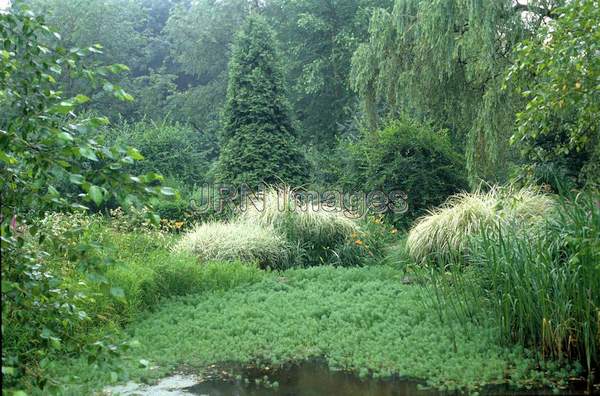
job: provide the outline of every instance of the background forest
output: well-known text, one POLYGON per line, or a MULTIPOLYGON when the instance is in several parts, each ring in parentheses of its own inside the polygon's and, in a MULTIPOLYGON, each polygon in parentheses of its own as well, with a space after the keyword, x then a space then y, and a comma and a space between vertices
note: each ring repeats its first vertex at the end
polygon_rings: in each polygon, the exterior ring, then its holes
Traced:
POLYGON ((598 146, 594 120, 589 118, 599 107, 594 81, 581 81, 580 69, 596 62, 590 53, 573 64, 567 59, 577 48, 562 51, 538 46, 561 1, 548 0, 520 3, 513 1, 443 1, 429 5, 419 1, 378 1, 362 0, 320 1, 312 0, 249 2, 245 0, 202 1, 130 0, 88 1, 35 0, 30 3, 59 31, 65 46, 83 48, 98 43, 103 51, 86 60, 91 63, 127 65, 130 69, 111 82, 136 99, 122 102, 108 91, 69 81, 64 90, 85 94, 92 99, 86 110, 109 116, 113 126, 102 134, 109 140, 122 140, 140 149, 146 157, 145 167, 162 172, 183 190, 195 184, 220 180, 215 164, 224 143, 222 131, 232 45, 236 32, 251 13, 261 13, 273 35, 274 54, 282 72, 283 101, 288 102, 295 143, 307 160, 304 185, 366 189, 404 189, 415 211, 443 201, 448 194, 483 182, 494 183, 524 176, 548 182, 560 174, 579 185, 597 179, 598 146), (539 95, 544 83, 579 87, 565 98, 539 95), (544 67, 555 76, 562 81, 550 81, 537 75, 544 67), (540 65, 537 59, 549 53, 553 56, 540 65))

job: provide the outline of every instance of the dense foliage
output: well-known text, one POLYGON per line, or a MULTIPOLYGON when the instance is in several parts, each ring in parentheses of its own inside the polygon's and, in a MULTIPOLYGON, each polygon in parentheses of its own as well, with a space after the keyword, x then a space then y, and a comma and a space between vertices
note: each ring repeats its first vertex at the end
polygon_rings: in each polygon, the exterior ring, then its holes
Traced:
POLYGON ((445 271, 452 270, 455 274, 437 273, 436 283, 447 286, 441 294, 456 307, 454 314, 467 321, 485 321, 492 317, 497 321, 501 339, 508 343, 516 343, 529 347, 545 359, 554 359, 558 361, 573 360, 579 362, 590 374, 599 366, 600 322, 600 301, 598 291, 600 280, 600 211, 597 194, 584 194, 575 197, 561 198, 556 210, 533 226, 525 227, 522 216, 513 215, 503 217, 501 221, 488 224, 471 232, 469 258, 471 264, 466 275, 461 275, 458 267, 462 262, 450 262, 444 267, 445 271), (462 286, 458 287, 449 286, 457 283, 462 286))
POLYGON ((479 279, 484 290, 489 290, 489 301, 501 324, 502 334, 506 340, 523 344, 538 350, 545 358, 570 359, 582 362, 589 374, 593 368, 600 366, 600 296, 598 292, 600 281, 600 211, 597 195, 582 195, 561 202, 556 214, 550 217, 542 230, 536 236, 538 240, 533 243, 529 232, 514 232, 522 224, 511 224, 505 229, 498 228, 483 234, 479 242, 479 259, 483 273, 479 279))
POLYGON ((529 176, 540 178, 555 185, 556 176, 566 176, 580 186, 587 184, 597 188, 600 181, 600 124, 597 119, 600 109, 600 29, 600 7, 596 1, 579 0, 555 11, 560 15, 556 21, 548 22, 547 26, 532 38, 519 44, 516 53, 516 60, 507 77, 507 83, 512 84, 524 97, 528 104, 516 115, 518 129, 512 139, 527 160, 529 176))
POLYGON ((396 191, 406 193, 407 213, 389 213, 390 220, 405 226, 429 208, 440 204, 450 195, 467 188, 464 163, 460 155, 453 149, 447 131, 437 130, 404 117, 390 122, 381 129, 366 133, 358 140, 349 144, 346 149, 350 155, 344 159, 346 166, 339 169, 341 185, 351 191, 381 191, 386 193, 396 191))
MULTIPOLYGON (((561 370, 551 362, 536 370, 534 359, 524 357, 518 347, 504 348, 494 342, 494 328, 477 326, 470 323, 465 326, 457 319, 441 324, 423 301, 429 299, 418 288, 402 284, 403 272, 396 268, 377 266, 362 268, 339 268, 323 267, 257 274, 246 267, 233 264, 211 291, 179 297, 164 303, 155 313, 143 315, 142 319, 128 329, 129 338, 139 341, 140 346, 132 350, 131 371, 150 380, 161 377, 178 367, 177 363, 183 359, 199 372, 214 362, 235 362, 262 367, 268 376, 277 366, 325 356, 325 363, 334 370, 354 371, 362 377, 371 376, 381 379, 389 379, 398 373, 411 378, 427 377, 429 386, 446 390, 470 389, 473 393, 487 383, 502 381, 508 376, 512 385, 526 385, 542 376, 548 380, 564 380, 574 370, 561 370), (148 359, 155 368, 149 370, 137 367, 139 359, 148 359)), ((72 393, 87 394, 110 379, 109 373, 89 370, 85 360, 75 359, 53 365, 53 374, 59 378, 76 377, 69 389, 72 393)), ((251 383, 253 392, 274 392, 251 383)))
POLYGON ((502 90, 504 72, 512 65, 512 50, 519 41, 535 32, 547 17, 554 15, 555 1, 531 0, 526 5, 510 0, 486 1, 454 0, 445 1, 396 0, 392 11, 381 9, 374 11, 371 21, 369 40, 358 48, 353 57, 352 83, 361 98, 371 129, 376 129, 380 123, 379 118, 393 116, 399 112, 407 112, 419 118, 433 121, 438 126, 451 130, 455 146, 465 150, 470 179, 476 185, 481 178, 490 181, 506 179, 508 168, 500 165, 512 158, 507 144, 513 130, 515 112, 522 106, 518 96, 502 90), (527 18, 523 17, 523 10, 528 10, 527 18))
POLYGON ((470 257, 472 237, 485 230, 509 223, 517 225, 523 230, 531 231, 554 212, 554 198, 533 188, 521 188, 492 186, 488 191, 476 191, 472 193, 463 193, 451 196, 442 206, 429 210, 427 214, 418 219, 409 231, 407 239, 407 251, 416 263, 435 263, 442 266, 452 263, 467 263, 475 261, 470 257))
POLYGON ((335 138, 352 128, 348 121, 355 106, 355 97, 350 87, 348 76, 350 69, 352 56, 367 31, 370 13, 374 7, 388 7, 393 3, 389 0, 351 0, 337 1, 305 0, 297 1, 275 0, 267 3, 264 12, 276 31, 282 43, 287 76, 294 112, 301 126, 300 133, 302 141, 315 146, 321 151, 334 146, 336 142, 335 138))
POLYGON ((64 97, 57 81, 71 76, 86 77, 93 84, 102 84, 117 97, 127 98, 125 91, 109 83, 105 76, 127 69, 122 64, 93 69, 82 67, 81 61, 87 54, 99 51, 95 48, 66 50, 60 44, 60 36, 45 25, 43 19, 16 5, 11 14, 0 14, 0 38, 3 44, 0 53, 0 103, 5 112, 0 120, 0 146, 2 207, 1 211, 2 253, 2 338, 7 341, 2 350, 3 382, 10 386, 16 378, 26 375, 46 380, 43 375, 44 366, 52 352, 85 348, 88 340, 78 331, 89 318, 79 303, 91 297, 65 288, 62 268, 47 265, 46 244, 56 245, 57 251, 78 257, 77 267, 87 273, 91 280, 102 280, 100 274, 107 264, 94 244, 82 243, 77 249, 69 249, 51 235, 38 231, 34 216, 47 209, 73 210, 101 204, 108 199, 115 199, 125 207, 141 205, 143 197, 160 192, 159 187, 150 187, 150 183, 160 181, 160 175, 133 176, 121 170, 124 166, 142 158, 137 150, 123 146, 102 146, 84 133, 106 123, 107 119, 97 117, 77 118, 74 112, 77 106, 88 101, 88 97, 80 94, 72 97, 64 97), (73 188, 61 189, 62 180, 68 180, 73 188))
POLYGON ((331 367, 353 370, 362 376, 415 376, 441 388, 478 388, 486 383, 563 387, 572 379, 587 377, 590 394, 600 366, 599 184, 600 180, 600 1, 594 0, 16 0, 0 13, 0 211, 2 262, 2 394, 92 394, 108 383, 155 378, 183 366, 201 369, 220 360, 276 365, 308 358, 325 358, 331 367))
POLYGON ((218 147, 212 136, 208 136, 189 125, 169 122, 168 120, 158 121, 147 120, 134 123, 123 122, 106 129, 104 136, 107 142, 135 146, 145 159, 132 164, 131 169, 139 173, 157 172, 172 180, 187 186, 201 185, 209 182, 211 167, 218 154, 218 147))
POLYGON ((220 222, 205 222, 184 235, 175 247, 175 250, 195 255, 203 262, 214 260, 239 261, 255 263, 261 268, 282 269, 323 265, 356 266, 382 258, 384 242, 389 239, 392 230, 384 227, 378 219, 372 218, 359 222, 349 217, 338 207, 324 207, 302 202, 295 192, 289 189, 271 189, 254 198, 251 202, 245 202, 246 208, 226 223, 220 222))
POLYGON ((294 185, 301 185, 308 173, 306 161, 296 145, 296 134, 290 118, 288 103, 285 94, 277 50, 272 31, 262 17, 254 15, 247 20, 234 42, 232 59, 229 66, 229 80, 218 171, 220 180, 238 185, 245 184, 251 187, 256 187, 261 183, 286 183, 294 185))

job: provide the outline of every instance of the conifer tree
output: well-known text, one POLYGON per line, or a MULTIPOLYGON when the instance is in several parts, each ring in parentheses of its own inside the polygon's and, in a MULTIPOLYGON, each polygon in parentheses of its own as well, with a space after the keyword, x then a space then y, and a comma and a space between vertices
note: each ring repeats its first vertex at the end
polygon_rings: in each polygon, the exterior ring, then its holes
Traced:
POLYGON ((284 94, 283 74, 280 67, 273 33, 262 17, 258 15, 252 15, 247 20, 234 41, 231 61, 229 65, 229 77, 222 138, 222 148, 219 160, 218 175, 220 181, 238 185, 243 183, 255 188, 262 182, 274 184, 285 183, 294 186, 303 182, 307 174, 306 161, 296 145, 295 133, 289 113, 289 106, 284 94))

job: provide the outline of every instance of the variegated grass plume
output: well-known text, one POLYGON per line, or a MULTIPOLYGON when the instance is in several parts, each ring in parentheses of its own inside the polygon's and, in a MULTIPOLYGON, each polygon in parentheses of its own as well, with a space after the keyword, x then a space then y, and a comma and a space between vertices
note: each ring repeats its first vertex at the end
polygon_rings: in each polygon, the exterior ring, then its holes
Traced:
POLYGON ((524 228, 534 226, 550 214, 554 206, 554 200, 551 196, 541 193, 538 188, 531 187, 521 188, 492 186, 487 192, 479 191, 472 193, 462 193, 450 197, 445 204, 438 208, 432 210, 426 215, 417 220, 408 235, 407 244, 408 253, 417 262, 422 262, 428 259, 445 262, 451 259, 462 259, 467 252, 470 238, 486 227, 493 227, 503 224, 518 224, 524 228))

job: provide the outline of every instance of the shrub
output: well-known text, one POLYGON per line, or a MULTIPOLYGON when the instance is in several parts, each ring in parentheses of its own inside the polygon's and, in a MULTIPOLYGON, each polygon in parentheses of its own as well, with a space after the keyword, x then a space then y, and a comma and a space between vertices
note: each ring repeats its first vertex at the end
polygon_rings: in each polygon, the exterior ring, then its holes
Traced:
MULTIPOLYGON (((50 241, 43 242, 45 235, 37 232, 35 221, 42 210, 65 210, 82 209, 114 200, 122 205, 141 206, 147 197, 161 193, 159 175, 133 175, 123 171, 122 163, 133 163, 141 157, 134 148, 121 145, 105 146, 88 137, 109 121, 103 117, 77 117, 79 106, 91 100, 77 90, 67 93, 62 87, 71 85, 75 76, 85 76, 82 82, 103 86, 106 92, 120 99, 131 99, 123 89, 113 84, 110 76, 126 69, 123 65, 100 66, 84 58, 99 52, 99 47, 65 49, 58 34, 45 24, 43 16, 35 16, 23 2, 15 2, 8 11, 0 15, 0 36, 3 46, 0 62, 0 134, 0 190, 2 194, 0 209, 0 246, 2 258, 2 379, 3 393, 17 393, 25 377, 42 385, 49 381, 44 368, 49 360, 94 345, 91 358, 98 358, 101 342, 95 344, 92 335, 84 331, 88 316, 79 306, 89 297, 74 293, 64 287, 68 281, 63 268, 48 266, 48 252, 43 249, 43 243, 59 245, 59 241, 49 236, 50 241)), ((70 251, 80 275, 92 282, 101 278, 105 263, 99 258, 97 246, 84 243, 70 251)))
POLYGON ((198 225, 178 242, 174 248, 175 252, 187 252, 195 255, 202 261, 216 260, 254 262, 261 267, 285 267, 288 259, 289 248, 285 239, 271 227, 239 220, 228 222, 209 222, 198 225))
POLYGON ((312 207, 311 203, 305 204, 300 201, 292 190, 283 188, 278 190, 271 189, 262 194, 255 204, 250 203, 241 215, 242 219, 249 222, 273 228, 280 233, 292 244, 296 246, 307 256, 305 261, 311 258, 316 260, 323 259, 328 250, 334 249, 348 241, 352 234, 358 234, 358 227, 356 223, 347 217, 336 208, 312 207))
POLYGON ((345 189, 392 192, 390 191, 401 191, 407 194, 408 212, 394 216, 387 216, 397 225, 406 226, 410 221, 423 213, 426 209, 441 204, 448 196, 468 187, 462 158, 452 147, 449 139, 444 131, 436 131, 427 126, 405 118, 391 122, 381 130, 365 133, 361 139, 347 146, 349 159, 344 167, 340 182, 345 189))
POLYGON ((501 223, 514 222, 525 228, 534 225, 542 220, 552 211, 554 200, 549 196, 541 193, 533 187, 518 189, 507 187, 503 188, 495 186, 487 192, 463 193, 452 196, 442 207, 433 210, 416 222, 408 234, 407 247, 409 255, 419 263, 429 259, 443 263, 456 259, 461 261, 468 252, 469 239, 485 228, 493 227, 501 223))
POLYGON ((513 65, 506 76, 506 81, 527 101, 516 115, 516 130, 510 141, 517 146, 526 161, 525 176, 545 177, 545 168, 557 170, 581 186, 589 183, 597 189, 600 178, 598 164, 600 160, 600 145, 598 119, 600 108, 600 91, 597 84, 600 79, 600 64, 598 60, 599 42, 598 21, 600 17, 600 8, 596 0, 577 0, 561 2, 564 6, 553 10, 557 18, 542 27, 534 36, 522 42, 516 47, 513 65))
POLYGON ((217 156, 217 150, 216 143, 212 137, 206 135, 190 126, 178 123, 171 123, 166 120, 158 123, 154 121, 142 121, 134 123, 125 122, 115 127, 106 130, 105 135, 106 140, 134 145, 145 158, 134 165, 135 169, 145 172, 157 172, 167 177, 172 178, 188 185, 207 183, 207 178, 213 162, 217 156))
POLYGON ((178 231, 188 230, 192 228, 194 224, 210 221, 221 220, 228 220, 233 218, 234 213, 233 207, 224 204, 222 208, 219 208, 219 201, 222 197, 217 189, 205 186, 189 188, 189 186, 176 186, 180 194, 172 200, 160 199, 152 200, 153 211, 161 217, 161 228, 170 231, 178 231))
POLYGON ((229 223, 208 222, 198 226, 181 240, 176 247, 175 251, 185 251, 195 254, 203 260, 237 260, 258 262, 261 266, 281 269, 296 266, 309 266, 325 264, 348 266, 364 264, 365 259, 381 257, 386 238, 390 235, 378 219, 367 220, 361 224, 347 217, 339 208, 318 206, 302 203, 295 192, 289 189, 269 189, 251 200, 240 203, 238 216, 229 223))

